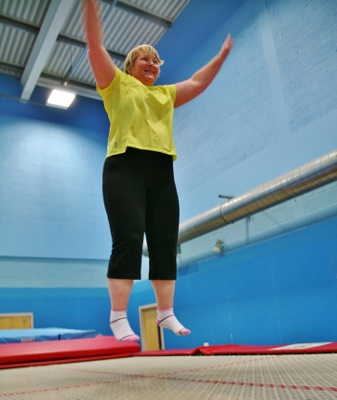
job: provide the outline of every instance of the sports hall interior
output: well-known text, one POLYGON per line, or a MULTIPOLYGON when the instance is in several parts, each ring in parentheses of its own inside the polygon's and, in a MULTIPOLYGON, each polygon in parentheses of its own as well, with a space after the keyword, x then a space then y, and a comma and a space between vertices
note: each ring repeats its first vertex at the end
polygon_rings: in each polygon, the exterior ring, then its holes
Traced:
MULTIPOLYGON (((134 43, 110 36, 116 30, 108 24, 104 25, 111 52, 125 53, 139 41, 151 40, 164 62, 157 84, 171 84, 188 78, 218 52, 228 33, 232 34, 235 44, 226 62, 210 87, 195 100, 174 111, 174 136, 178 158, 173 164, 180 202, 181 240, 178 247, 178 272, 174 308, 176 316, 193 332, 182 338, 166 330, 160 332, 162 350, 179 350, 218 345, 277 346, 306 343, 337 343, 337 2, 333 0, 191 0, 187 1, 121 0, 100 2, 102 12, 114 7, 137 22, 121 29, 134 43)), ((23 83, 31 50, 39 34, 32 31, 54 5, 68 2, 51 0, 0 0, 0 15, 0 52, 0 315, 31 314, 35 329, 55 327, 78 330, 94 330, 97 335, 111 336, 109 321, 110 304, 106 283, 106 272, 111 249, 111 238, 102 198, 101 181, 109 124, 102 102, 97 95, 83 49, 75 44, 84 40, 80 18, 81 3, 74 0, 60 28, 59 38, 69 37, 67 29, 78 34, 66 43, 69 51, 55 45, 28 97, 24 95, 23 83), (79 89, 73 103, 67 110, 44 105, 53 85, 79 89), (67 82, 66 72, 78 64, 77 75, 87 84, 79 84, 72 75, 67 82), (54 69, 64 75, 51 80, 54 69), (25 34, 31 37, 24 43, 25 34)), ((141 346, 146 350, 141 311, 154 308, 155 300, 148 274, 148 259, 144 250, 141 281, 135 282, 129 302, 128 315, 131 326, 142 339, 141 346)), ((121 66, 121 56, 115 60, 121 66)))

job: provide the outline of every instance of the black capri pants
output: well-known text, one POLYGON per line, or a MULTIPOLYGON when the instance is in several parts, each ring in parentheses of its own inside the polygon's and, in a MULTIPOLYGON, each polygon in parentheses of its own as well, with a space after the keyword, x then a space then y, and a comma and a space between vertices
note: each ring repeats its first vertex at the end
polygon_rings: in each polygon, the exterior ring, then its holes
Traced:
POLYGON ((112 251, 109 263, 107 277, 111 279, 141 279, 141 264, 144 233, 146 237, 149 255, 149 280, 176 280, 176 262, 179 221, 179 202, 174 177, 172 156, 157 152, 127 148, 125 153, 108 157, 105 161, 103 171, 103 199, 109 222, 112 239, 112 251))

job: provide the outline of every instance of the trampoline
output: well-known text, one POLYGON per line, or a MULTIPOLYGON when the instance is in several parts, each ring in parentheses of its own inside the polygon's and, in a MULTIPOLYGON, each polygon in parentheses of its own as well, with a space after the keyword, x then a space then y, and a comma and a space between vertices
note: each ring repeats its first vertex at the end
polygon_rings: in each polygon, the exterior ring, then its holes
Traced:
POLYGON ((290 354, 278 355, 272 354, 250 355, 194 356, 156 356, 140 357, 136 355, 132 357, 104 360, 40 366, 29 368, 13 368, 0 371, 0 399, 31 400, 77 399, 86 400, 116 399, 123 400, 159 400, 252 399, 301 399, 320 400, 337 398, 337 353, 316 353, 314 354, 290 354))
MULTIPOLYGON (((337 342, 305 343, 278 346, 259 346, 232 344, 205 346, 189 349, 178 349, 155 351, 141 351, 139 344, 118 342, 113 336, 84 337, 88 335, 93 335, 91 331, 76 331, 53 328, 48 330, 36 331, 33 341, 24 341, 28 337, 32 338, 32 331, 26 332, 24 339, 21 331, 9 336, 23 339, 20 341, 0 344, 0 399, 30 400, 39 399, 47 400, 58 399, 117 399, 134 400, 145 399, 149 400, 228 399, 337 399, 337 342), (51 339, 43 341, 48 332, 51 339)), ((3 331, 2 337, 8 341, 8 332, 3 331)))

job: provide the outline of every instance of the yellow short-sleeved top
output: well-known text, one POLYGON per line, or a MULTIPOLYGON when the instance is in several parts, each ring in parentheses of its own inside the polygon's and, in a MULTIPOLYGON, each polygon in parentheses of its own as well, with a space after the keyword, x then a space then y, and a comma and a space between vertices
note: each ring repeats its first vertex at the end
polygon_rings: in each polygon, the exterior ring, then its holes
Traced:
POLYGON ((174 160, 177 158, 176 151, 173 139, 173 124, 174 106, 176 90, 174 85, 160 86, 147 86, 143 84, 135 78, 123 72, 117 68, 115 76, 110 85, 104 89, 97 88, 98 93, 100 94, 103 100, 105 109, 108 115, 110 123, 110 128, 107 149, 107 157, 125 152, 127 147, 132 147, 143 150, 158 151, 172 156, 174 160))

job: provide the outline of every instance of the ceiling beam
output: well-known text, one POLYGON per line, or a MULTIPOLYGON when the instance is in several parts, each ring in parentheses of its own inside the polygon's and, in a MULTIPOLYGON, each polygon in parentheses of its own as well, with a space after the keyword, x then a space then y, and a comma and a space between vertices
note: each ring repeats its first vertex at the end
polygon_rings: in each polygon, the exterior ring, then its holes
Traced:
POLYGON ((23 87, 21 98, 23 100, 29 100, 32 93, 37 83, 46 62, 54 46, 54 45, 69 12, 75 3, 75 0, 52 0, 36 40, 32 51, 21 79, 21 83, 23 87))
MULTIPOLYGON (((10 17, 0 15, 0 23, 2 23, 12 27, 18 29, 38 35, 40 31, 40 28, 33 25, 29 23, 17 20, 10 17)), ((63 34, 58 34, 56 41, 68 44, 82 49, 86 49, 87 45, 85 41, 80 40, 67 36, 63 34)), ((111 57, 119 60, 124 61, 127 55, 113 50, 107 49, 107 50, 111 57)))
POLYGON ((102 2, 123 10, 139 17, 143 18, 156 24, 162 26, 167 29, 171 29, 172 27, 172 21, 168 20, 164 18, 154 14, 144 9, 121 0, 101 0, 102 2))
MULTIPOLYGON (((70 79, 67 83, 67 90, 76 92, 79 95, 97 100, 102 100, 101 96, 100 96, 96 90, 96 86, 73 81, 70 79)), ((64 79, 62 78, 49 75, 42 73, 38 80, 37 85, 48 89, 55 88, 64 88, 64 79)), ((23 67, 15 66, 0 61, 0 72, 18 78, 22 76, 24 69, 23 67)), ((0 93, 0 97, 5 94, 0 93)))
POLYGON ((117 1, 115 6, 123 10, 131 13, 154 23, 167 29, 171 29, 172 27, 172 22, 168 20, 151 13, 147 11, 146 10, 120 0, 118 1, 117 1))
POLYGON ((39 33, 40 28, 26 22, 20 20, 14 19, 8 16, 0 15, 0 23, 25 31, 35 34, 39 33))

